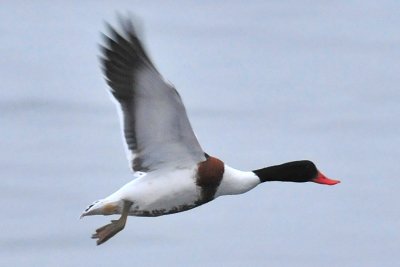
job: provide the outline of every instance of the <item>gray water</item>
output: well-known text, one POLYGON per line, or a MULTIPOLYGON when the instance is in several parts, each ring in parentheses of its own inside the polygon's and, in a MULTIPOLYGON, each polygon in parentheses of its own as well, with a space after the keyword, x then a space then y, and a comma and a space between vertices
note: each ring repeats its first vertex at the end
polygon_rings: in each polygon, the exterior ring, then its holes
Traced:
POLYGON ((400 3, 396 1, 282 1, 235 1, 215 3, 211 1, 154 1, 145 5, 140 1, 8 1, 0 6, 0 85, 0 191, 1 209, 0 266, 333 266, 399 266, 400 232, 399 194, 400 190, 400 32, 400 3), (141 17, 144 40, 161 73, 177 87, 185 103, 193 126, 204 149, 234 167, 247 170, 299 159, 312 159, 328 177, 341 179, 342 183, 333 187, 310 184, 272 183, 264 184, 243 195, 225 197, 188 212, 156 218, 129 218, 126 229, 99 248, 90 237, 94 229, 109 222, 110 217, 91 217, 79 220, 80 213, 88 204, 113 192, 131 179, 123 148, 115 106, 109 99, 97 59, 100 31, 104 30, 103 21, 116 22, 115 12, 129 10, 141 17))

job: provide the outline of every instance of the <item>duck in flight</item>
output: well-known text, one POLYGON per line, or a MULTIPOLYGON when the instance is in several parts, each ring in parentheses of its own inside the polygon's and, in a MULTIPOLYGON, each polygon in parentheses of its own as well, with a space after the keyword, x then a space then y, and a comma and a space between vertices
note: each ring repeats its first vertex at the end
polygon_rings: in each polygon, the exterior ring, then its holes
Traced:
POLYGON ((85 209, 81 216, 122 214, 120 218, 96 230, 92 237, 99 245, 105 242, 125 227, 128 216, 160 216, 185 211, 206 203, 220 196, 245 193, 261 183, 270 181, 293 182, 312 182, 328 185, 334 185, 340 182, 327 178, 318 170, 313 162, 306 160, 296 161, 250 171, 241 171, 226 165, 223 161, 204 152, 193 131, 180 96, 176 89, 161 76, 147 54, 130 19, 121 18, 119 31, 108 25, 108 35, 104 35, 104 44, 101 48, 102 55, 101 62, 103 71, 111 92, 122 112, 123 132, 129 153, 134 179, 106 198, 96 201, 85 209))

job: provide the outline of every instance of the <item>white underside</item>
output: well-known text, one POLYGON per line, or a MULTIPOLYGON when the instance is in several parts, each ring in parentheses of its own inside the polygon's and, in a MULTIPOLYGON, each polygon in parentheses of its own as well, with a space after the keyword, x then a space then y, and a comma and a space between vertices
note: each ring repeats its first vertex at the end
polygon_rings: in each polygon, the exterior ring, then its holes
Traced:
POLYGON ((195 201, 199 198, 200 188, 196 185, 194 176, 195 172, 195 168, 190 169, 186 168, 185 169, 167 170, 164 169, 145 174, 123 186, 123 187, 116 192, 105 199, 105 202, 109 201, 112 202, 122 200, 133 202, 133 204, 130 210, 130 215, 135 215, 143 211, 163 210, 167 212, 183 205, 193 205, 195 201))
MULTIPOLYGON (((192 168, 172 169, 174 170, 163 169, 147 173, 143 173, 133 180, 105 199, 101 200, 103 205, 109 203, 118 205, 121 209, 116 213, 120 213, 122 209, 122 200, 132 202, 133 204, 128 215, 136 215, 140 216, 144 212, 156 211, 156 216, 166 214, 180 207, 187 206, 195 206, 201 195, 201 188, 196 185, 196 180, 195 175, 197 170, 197 166, 192 168)), ((258 177, 252 172, 246 172, 240 171, 225 165, 225 170, 223 178, 214 198, 224 195, 242 194, 253 188, 260 183, 258 177)))

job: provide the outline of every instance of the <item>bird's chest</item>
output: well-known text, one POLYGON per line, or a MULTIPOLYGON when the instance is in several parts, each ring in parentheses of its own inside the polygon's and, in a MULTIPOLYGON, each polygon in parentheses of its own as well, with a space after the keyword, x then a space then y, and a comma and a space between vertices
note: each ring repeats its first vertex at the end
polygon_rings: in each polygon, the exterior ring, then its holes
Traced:
POLYGON ((168 177, 168 179, 147 179, 141 186, 140 191, 130 210, 130 215, 141 216, 158 216, 185 211, 201 205, 214 199, 217 189, 221 182, 224 171, 224 166, 223 162, 210 156, 206 161, 200 163, 195 170, 176 173, 168 177))
POLYGON ((131 206, 129 214, 136 216, 147 216, 149 217, 158 216, 180 212, 196 207, 199 196, 199 191, 194 178, 189 178, 194 176, 192 175, 186 175, 190 173, 185 172, 186 176, 181 173, 177 173, 166 178, 160 178, 148 179, 136 187, 132 196, 133 205, 131 206))

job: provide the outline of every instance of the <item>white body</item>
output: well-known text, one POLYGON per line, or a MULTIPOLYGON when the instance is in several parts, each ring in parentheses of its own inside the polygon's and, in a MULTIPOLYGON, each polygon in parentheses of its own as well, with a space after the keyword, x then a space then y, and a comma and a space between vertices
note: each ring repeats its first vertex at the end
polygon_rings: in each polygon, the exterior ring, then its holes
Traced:
MULTIPOLYGON (((104 199, 95 202, 88 212, 83 214, 83 216, 101 214, 105 215, 116 214, 120 214, 123 206, 123 201, 133 202, 128 215, 139 216, 157 216, 184 211, 195 207, 203 203, 197 202, 200 197, 201 188, 196 185, 196 179, 197 167, 171 170, 163 169, 147 173, 138 173, 136 178, 122 187, 117 191, 104 199), (108 205, 117 207, 108 212, 103 208, 108 205)), ((215 195, 215 198, 224 195, 242 194, 258 185, 260 182, 259 178, 252 172, 246 172, 240 171, 225 165, 225 171, 220 185, 215 195)))

